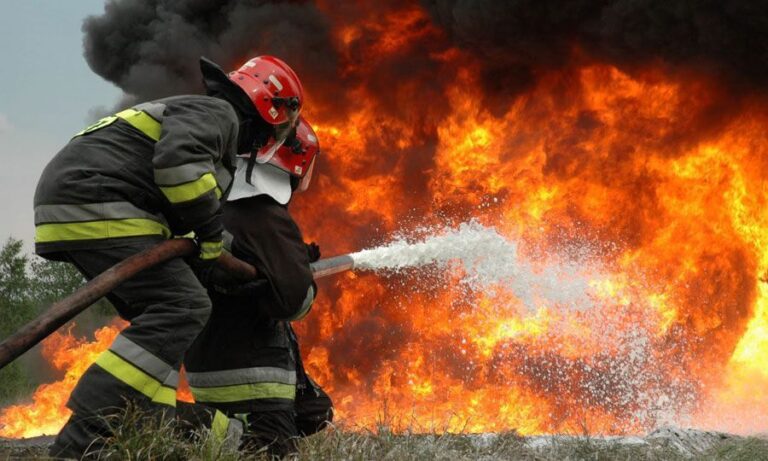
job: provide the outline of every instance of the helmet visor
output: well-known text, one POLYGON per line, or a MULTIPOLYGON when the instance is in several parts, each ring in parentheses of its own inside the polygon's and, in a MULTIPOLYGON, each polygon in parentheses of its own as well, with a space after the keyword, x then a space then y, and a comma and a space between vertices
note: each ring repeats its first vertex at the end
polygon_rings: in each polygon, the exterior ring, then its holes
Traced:
POLYGON ((301 109, 300 106, 293 108, 289 106, 285 108, 288 119, 286 122, 274 126, 274 142, 269 143, 257 151, 255 159, 257 163, 262 164, 269 162, 283 145, 288 138, 295 136, 295 132, 298 122, 301 109))
POLYGON ((259 164, 265 164, 269 162, 284 143, 285 142, 285 138, 279 140, 275 140, 260 149, 256 152, 256 156, 255 161, 259 164))
POLYGON ((316 161, 317 157, 314 157, 306 174, 302 177, 296 190, 296 192, 304 192, 308 189, 311 182, 316 161))

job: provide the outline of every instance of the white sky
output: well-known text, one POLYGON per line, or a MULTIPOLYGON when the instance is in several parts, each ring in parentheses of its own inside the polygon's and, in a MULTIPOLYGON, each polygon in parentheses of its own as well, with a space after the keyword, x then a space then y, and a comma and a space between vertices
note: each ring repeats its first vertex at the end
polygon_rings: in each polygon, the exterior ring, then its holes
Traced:
POLYGON ((91 71, 83 57, 81 24, 86 16, 103 13, 104 0, 0 0, 0 244, 11 236, 24 240, 31 252, 34 234, 32 200, 39 175, 47 162, 70 137, 90 122, 89 112, 96 107, 111 107, 118 100, 121 93, 115 86, 103 80, 91 71))

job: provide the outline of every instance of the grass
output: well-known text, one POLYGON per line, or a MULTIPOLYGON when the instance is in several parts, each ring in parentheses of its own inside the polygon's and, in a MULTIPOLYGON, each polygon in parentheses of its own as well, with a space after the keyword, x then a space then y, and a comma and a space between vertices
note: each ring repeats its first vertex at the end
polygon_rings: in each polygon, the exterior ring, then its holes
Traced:
MULTIPOLYGON (((582 460, 586 461, 619 460, 718 460, 739 461, 768 460, 768 439, 728 437, 705 451, 688 457, 663 440, 649 440, 644 444, 623 442, 585 436, 524 438, 513 432, 485 435, 453 434, 393 433, 386 429, 352 431, 337 427, 332 427, 322 433, 302 440, 299 445, 299 454, 292 460, 426 460, 506 460, 557 461, 582 460)), ((205 432, 195 434, 192 438, 180 436, 172 424, 143 416, 137 413, 128 412, 120 418, 108 421, 114 429, 114 435, 106 440, 106 449, 95 455, 95 459, 132 461, 136 460, 259 461, 268 459, 264 453, 244 454, 218 444, 205 432)), ((27 441, 27 447, 18 442, 0 442, 0 460, 23 459, 45 459, 46 446, 50 438, 27 441)))
POLYGON ((98 459, 121 461, 160 460, 176 461, 197 460, 211 460, 234 461, 241 459, 234 446, 230 448, 216 442, 209 431, 205 430, 192 434, 182 433, 172 420, 153 417, 129 407, 122 415, 105 418, 113 435, 103 440, 105 447, 93 456, 98 459))
POLYGON ((710 459, 733 461, 741 461, 768 460, 768 439, 752 437, 735 441, 730 441, 725 443, 721 446, 713 448, 710 459))

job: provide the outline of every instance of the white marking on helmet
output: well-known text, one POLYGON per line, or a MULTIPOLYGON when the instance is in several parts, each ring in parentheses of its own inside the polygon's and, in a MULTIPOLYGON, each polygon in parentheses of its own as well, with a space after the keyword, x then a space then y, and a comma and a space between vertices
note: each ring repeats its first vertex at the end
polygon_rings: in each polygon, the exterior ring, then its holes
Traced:
POLYGON ((247 61, 249 62, 246 62, 245 66, 250 67, 254 67, 257 65, 253 62, 251 61, 247 61))
POLYGON ((283 86, 279 80, 272 74, 268 77, 268 78, 271 83, 279 90, 277 91, 281 91, 283 90, 283 86))
POLYGON ((308 140, 312 142, 317 142, 317 138, 314 135, 308 134, 307 137, 308 140))
POLYGON ((302 174, 303 168, 300 166, 296 165, 294 168, 294 173, 299 175, 302 174))
POLYGON ((278 116, 278 111, 273 107, 271 107, 268 112, 273 119, 276 119, 278 116))

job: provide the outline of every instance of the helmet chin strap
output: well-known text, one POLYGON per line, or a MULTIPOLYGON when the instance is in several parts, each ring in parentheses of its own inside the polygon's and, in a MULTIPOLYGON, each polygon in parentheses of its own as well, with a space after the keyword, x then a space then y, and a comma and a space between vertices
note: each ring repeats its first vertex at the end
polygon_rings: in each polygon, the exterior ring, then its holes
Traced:
POLYGON ((255 159, 255 155, 252 155, 248 157, 245 180, 247 184, 252 185, 253 185, 252 180, 252 175, 255 164, 256 164, 255 159))
POLYGON ((249 154, 247 164, 246 175, 245 179, 248 184, 252 185, 251 179, 254 166, 256 162, 256 157, 255 153, 268 142, 270 135, 270 126, 261 120, 255 120, 251 118, 245 120, 241 125, 241 129, 246 131, 239 140, 238 154, 249 154))

